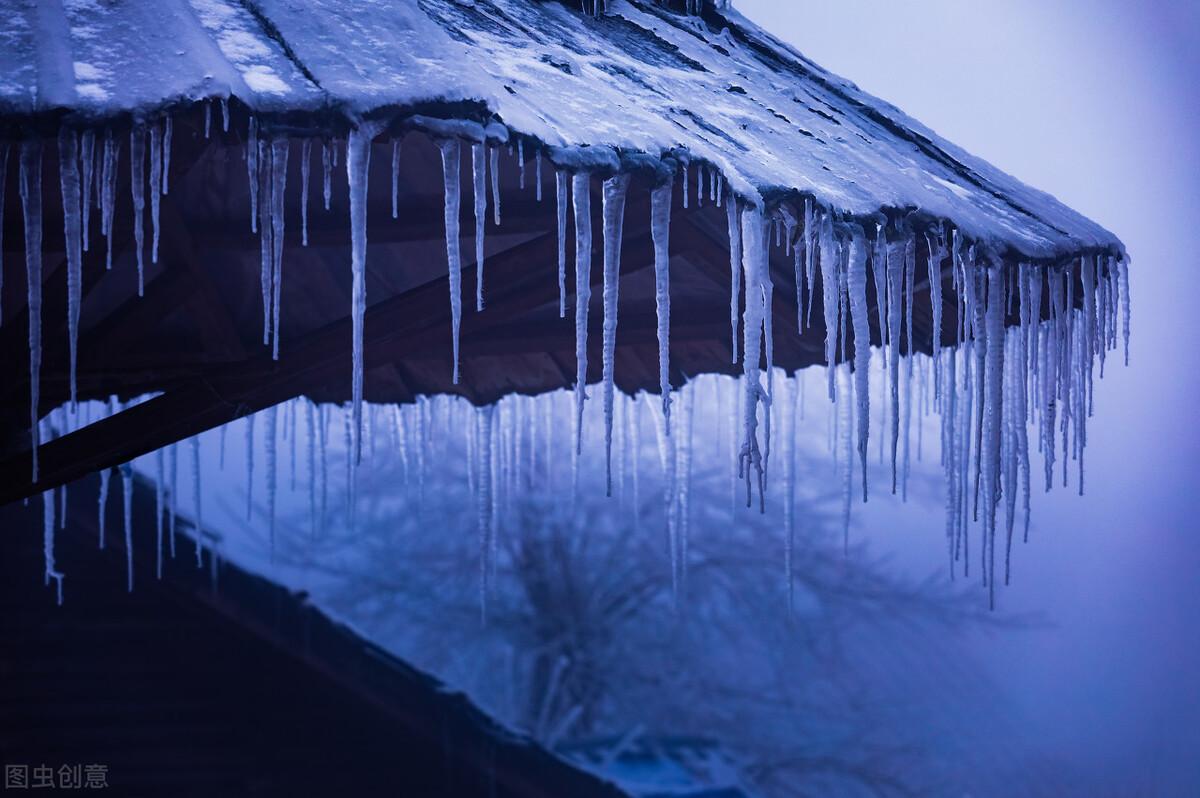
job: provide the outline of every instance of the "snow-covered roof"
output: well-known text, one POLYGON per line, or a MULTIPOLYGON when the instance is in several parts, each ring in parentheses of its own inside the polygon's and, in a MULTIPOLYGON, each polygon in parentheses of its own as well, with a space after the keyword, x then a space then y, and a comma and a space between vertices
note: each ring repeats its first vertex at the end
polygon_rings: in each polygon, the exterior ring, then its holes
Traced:
POLYGON ((142 116, 212 98, 236 98, 267 123, 340 128, 379 116, 398 126, 438 118, 502 124, 511 135, 540 141, 561 166, 613 167, 621 156, 664 155, 714 165, 737 193, 752 200, 804 194, 830 210, 863 217, 885 211, 918 213, 920 219, 951 221, 966 236, 1013 258, 1059 260, 1084 253, 1123 254, 1118 238, 1056 200, 961 150, 897 109, 823 69, 733 11, 707 4, 701 15, 678 13, 684 4, 641 0, 611 0, 600 16, 581 10, 580 3, 545 0, 261 0, 65 0, 61 3, 5 0, 0 22, 0 114, 9 124, 41 116, 76 118, 81 124, 130 115, 142 116))

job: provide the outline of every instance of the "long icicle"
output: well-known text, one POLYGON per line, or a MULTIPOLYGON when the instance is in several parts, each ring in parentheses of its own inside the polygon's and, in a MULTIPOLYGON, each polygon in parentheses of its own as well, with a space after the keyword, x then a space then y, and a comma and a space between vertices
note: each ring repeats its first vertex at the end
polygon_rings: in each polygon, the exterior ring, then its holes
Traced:
POLYGON ((739 203, 736 197, 731 195, 726 204, 727 221, 730 252, 731 281, 730 298, 730 312, 732 364, 737 365, 739 358, 739 349, 738 334, 742 265, 742 245, 741 222, 739 215, 739 203))
POLYGON ((987 547, 986 557, 990 607, 995 607, 995 541, 997 500, 999 493, 1002 398, 1003 393, 1005 289, 1004 270, 998 261, 987 269, 987 296, 984 346, 986 351, 984 406, 982 407, 983 435, 979 461, 982 465, 983 479, 984 530, 987 547))
POLYGON ((146 179, 144 174, 145 158, 145 129, 140 125, 135 125, 130 131, 131 151, 131 192, 134 214, 134 232, 138 278, 138 297, 144 296, 144 192, 146 179))
POLYGON ((558 268, 559 306, 560 318, 566 318, 566 258, 567 246, 566 239, 568 208, 568 174, 561 169, 556 171, 557 224, 558 236, 558 268))
POLYGON ((592 233, 590 202, 590 174, 585 172, 572 175, 572 195, 575 218, 576 236, 575 281, 575 319, 577 371, 575 390, 575 437, 574 446, 576 458, 582 453, 582 432, 584 403, 586 399, 588 316, 591 294, 592 233))
POLYGON ((127 592, 132 592, 134 584, 133 561, 132 528, 133 471, 132 464, 127 462, 121 465, 119 469, 122 480, 123 500, 124 544, 126 557, 127 579, 127 592))
POLYGON ((861 464, 863 502, 868 500, 867 472, 867 458, 869 431, 869 408, 870 336, 869 307, 867 303, 867 278, 866 274, 867 244, 862 228, 855 226, 852 231, 849 248, 847 283, 849 298, 849 308, 853 326, 854 348, 854 372, 858 419, 857 448, 861 464))
POLYGON ((671 209, 673 197, 673 181, 668 181, 653 190, 651 201, 651 228, 654 252, 655 291, 659 364, 659 382, 663 415, 669 422, 671 405, 670 362, 669 340, 670 332, 670 291, 669 240, 671 209))
POLYGON ((486 144, 476 142, 472 147, 472 166, 474 197, 475 235, 476 301, 476 311, 482 311, 484 307, 483 291, 484 285, 484 250, 487 209, 488 205, 486 175, 486 144))
POLYGON ((30 391, 30 439, 33 483, 38 481, 38 453, 40 444, 39 403, 41 358, 42 260, 42 200, 41 193, 42 147, 40 139, 30 139, 22 142, 20 156, 20 194, 22 201, 27 279, 27 290, 30 391))
POLYGON ((285 137, 276 137, 271 144, 271 235, 273 252, 272 303, 272 360, 279 360, 279 349, 281 306, 282 261, 285 229, 285 194, 288 158, 290 149, 290 141, 285 137))
POLYGON ((603 230, 604 242, 602 371, 603 389, 603 408, 605 420, 606 475, 606 496, 612 497, 612 452, 616 334, 618 325, 618 314, 620 263, 626 195, 630 179, 628 175, 617 175, 605 180, 603 186, 603 230))
POLYGON ((447 253, 452 324, 452 382, 457 385, 460 379, 459 346, 462 308, 461 285, 461 248, 459 231, 460 195, 461 143, 456 139, 448 139, 440 142, 444 182, 444 208, 445 242, 447 253))
POLYGON ((307 138, 302 140, 301 151, 301 222, 302 246, 308 246, 308 200, 311 170, 311 150, 312 144, 311 139, 307 138))
POLYGON ((81 187, 78 166, 78 140, 76 132, 64 127, 59 131, 58 142, 60 183, 64 221, 64 239, 67 261, 68 310, 69 388, 70 403, 73 411, 77 409, 77 348, 81 294, 82 261, 81 242, 81 187))
POLYGON ((352 502, 355 493, 354 476, 362 452, 363 353, 363 329, 366 301, 367 197, 371 142, 378 129, 375 125, 364 125, 351 130, 347 145, 346 163, 350 204, 352 290, 352 450, 348 456, 352 464, 349 491, 352 502))
POLYGON ((149 125, 149 154, 150 158, 149 181, 149 192, 151 215, 152 240, 151 249, 151 263, 158 264, 158 250, 160 237, 159 218, 162 176, 162 130, 159 124, 156 122, 149 125))
POLYGON ((752 505, 752 487, 756 477, 759 489, 760 511, 765 513, 764 472, 757 436, 757 412, 760 401, 767 401, 767 396, 761 384, 761 351, 765 308, 761 301, 752 301, 750 297, 761 297, 766 244, 764 239, 765 225, 762 210, 755 206, 747 206, 742 212, 743 266, 747 299, 743 319, 744 336, 743 345, 743 373, 745 400, 743 408, 743 431, 741 449, 739 453, 739 474, 747 481, 747 507, 752 505))

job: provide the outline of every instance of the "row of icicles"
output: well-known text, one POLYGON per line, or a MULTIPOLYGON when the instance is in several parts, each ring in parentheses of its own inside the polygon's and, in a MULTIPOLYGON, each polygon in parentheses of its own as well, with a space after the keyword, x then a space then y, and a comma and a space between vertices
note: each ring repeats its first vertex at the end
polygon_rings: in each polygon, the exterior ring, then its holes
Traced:
MULTIPOLYGON (((583 13, 598 17, 608 12, 609 0, 580 0, 580 8, 583 13)), ((685 0, 684 7, 687 14, 694 15, 699 15, 703 13, 705 6, 709 0, 685 0)), ((710 0, 716 9, 726 9, 731 8, 731 0, 710 0)), ((668 0, 658 0, 659 4, 666 5, 668 0)))
MULTIPOLYGON (((694 199, 724 205, 727 215, 731 266, 730 319, 733 362, 743 364, 742 441, 737 457, 749 505, 756 489, 763 509, 769 446, 759 446, 759 424, 769 442, 774 365, 773 285, 768 267, 768 248, 782 248, 793 257, 800 333, 810 323, 819 270, 830 400, 838 399, 833 367, 840 359, 854 363, 853 396, 858 412, 857 448, 864 463, 862 485, 865 501, 871 352, 869 342, 868 267, 878 301, 875 311, 893 411, 899 407, 901 350, 915 352, 912 318, 919 234, 925 238, 933 320, 931 345, 936 407, 948 424, 943 440, 947 485, 947 530, 955 553, 966 549, 965 525, 982 514, 989 558, 993 556, 997 508, 1002 497, 1014 502, 1016 472, 1028 498, 1028 424, 1038 423, 1037 446, 1053 464, 1056 429, 1061 431, 1064 469, 1068 457, 1081 463, 1091 405, 1093 363, 1117 343, 1119 306, 1128 353, 1129 299, 1127 261, 1109 255, 1087 256, 1062 267, 1004 263, 941 224, 918 233, 900 220, 866 226, 804 200, 803 208, 782 204, 768 212, 731 194, 718 170, 697 164, 694 199), (942 357, 943 261, 950 260, 956 347, 942 357), (1014 301, 1020 310, 1019 336, 1005 329, 1014 301), (742 294, 761 300, 745 302, 738 339, 739 310, 742 294)), ((81 250, 87 250, 93 194, 110 250, 120 144, 111 133, 62 128, 58 140, 67 258, 71 404, 75 405, 75 355, 80 299, 81 250)), ((251 229, 260 235, 264 341, 278 359, 286 173, 291 141, 279 135, 265 140, 251 117, 246 145, 251 229)), ((557 271, 561 317, 566 317, 567 218, 574 210, 576 367, 574 436, 579 457, 582 447, 592 255, 591 174, 558 169, 555 177, 559 242, 557 271)), ((354 467, 362 452, 362 334, 365 309, 366 199, 371 144, 382 124, 353 129, 344 146, 350 202, 352 305, 351 493, 354 467)), ((20 192, 23 203, 28 281, 33 479, 38 479, 41 260, 41 142, 33 139, 20 144, 20 192)), ((629 175, 618 174, 603 180, 603 398, 607 471, 611 490, 614 376, 622 226, 629 175)), ((143 217, 148 180, 152 231, 151 262, 157 262, 159 196, 167 193, 172 124, 168 118, 134 127, 130 134, 131 182, 140 294, 143 284, 143 217)), ((652 189, 651 215, 660 359, 661 418, 665 436, 671 429, 669 239, 673 181, 652 189)), ((461 139, 438 140, 443 163, 454 382, 458 384, 462 257, 459 236, 461 139)), ((470 141, 475 220, 476 312, 484 309, 483 243, 490 181, 493 221, 500 224, 500 141, 470 141)), ((306 246, 311 139, 301 142, 302 242, 306 246)), ((331 170, 338 162, 338 142, 321 142, 324 205, 329 208, 331 170)), ((400 141, 392 140, 392 212, 398 215, 400 141)), ((677 157, 669 161, 680 179, 686 209, 691 183, 688 161, 677 157)), ((895 492, 899 413, 893 412, 890 434, 895 492)), ((521 188, 526 187, 524 139, 516 140, 521 188)), ((535 194, 542 199, 542 156, 535 154, 535 194)), ((7 145, 0 145, 0 187, 7 162, 7 145)), ((211 132, 211 105, 205 104, 205 136, 211 132)), ((229 129, 228 106, 221 102, 223 128, 229 129)))

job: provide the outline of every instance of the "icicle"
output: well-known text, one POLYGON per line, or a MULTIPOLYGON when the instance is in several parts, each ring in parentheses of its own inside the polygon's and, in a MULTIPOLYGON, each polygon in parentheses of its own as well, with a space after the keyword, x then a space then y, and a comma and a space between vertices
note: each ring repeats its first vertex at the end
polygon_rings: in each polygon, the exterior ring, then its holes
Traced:
MULTIPOLYGON (((669 239, 673 186, 671 182, 667 182, 652 191, 651 228, 654 250, 654 263, 659 365, 659 381, 664 419, 670 420, 671 392, 669 367, 670 361, 669 339, 670 329, 670 292, 669 239)), ((734 329, 736 335, 736 318, 734 329)))
POLYGON ((927 232, 926 239, 928 256, 927 265, 927 273, 930 289, 930 301, 932 310, 933 328, 931 336, 932 354, 934 366, 934 401, 940 401, 940 370, 936 367, 941 360, 941 345, 942 313, 943 307, 941 273, 941 260, 943 255, 940 235, 930 236, 927 232))
POLYGON ((492 189, 492 202, 494 218, 494 224, 499 227, 501 223, 501 218, 499 172, 499 147, 489 146, 489 165, 492 189))
POLYGON ((30 429, 32 472, 31 481, 36 483, 38 479, 38 452, 40 444, 39 404, 41 359, 42 253, 41 142, 35 138, 22 142, 20 157, 20 195, 22 199, 27 280, 27 301, 29 324, 30 399, 31 425, 30 429))
POLYGON ((524 190, 526 186, 526 167, 524 151, 524 139, 518 139, 517 146, 517 155, 519 163, 519 189, 524 190))
POLYGON ((193 502, 194 508, 195 550, 196 564, 198 568, 202 566, 202 533, 203 527, 202 516, 200 456, 200 439, 198 435, 191 438, 192 471, 193 502))
POLYGON ((145 156, 145 132, 143 126, 137 125, 131 131, 131 190, 134 213, 134 231, 138 277, 138 297, 144 295, 144 191, 146 179, 144 174, 145 156))
POLYGON ((476 311, 482 311, 484 307, 483 295, 484 273, 484 249, 487 208, 486 157, 485 145, 481 143, 472 144, 472 162, 474 197, 475 229, 476 295, 476 311))
POLYGON ((401 143, 399 139, 393 139, 392 144, 391 177, 391 198, 392 218, 397 220, 398 216, 399 179, 401 148, 401 143))
POLYGON ((162 181, 162 131, 157 123, 152 123, 149 128, 150 154, 149 190, 150 198, 152 233, 151 262, 156 264, 158 260, 158 248, 160 236, 159 221, 160 196, 162 181))
POLYGON ((277 442, 276 438, 278 415, 278 406, 272 406, 265 411, 266 420, 264 434, 265 454, 266 460, 267 508, 269 539, 269 551, 272 562, 274 561, 276 524, 275 511, 277 488, 277 442))
POLYGON ((849 296, 849 308, 853 324, 854 346, 854 372, 858 419, 857 448, 861 464, 863 501, 867 500, 868 495, 866 462, 869 433, 869 413, 870 331, 866 288, 867 284, 866 270, 867 244, 861 228, 855 227, 850 238, 847 277, 847 284, 849 296))
POLYGON ((204 137, 206 140, 210 138, 211 132, 211 121, 212 113, 211 100, 204 102, 204 137))
POLYGON ((123 501, 124 540, 127 570, 127 592, 132 592, 134 580, 133 569, 132 522, 133 478, 133 469, 131 463, 124 463, 119 467, 122 480, 123 501))
POLYGON ((260 183, 258 162, 260 149, 258 141, 258 120, 251 115, 248 126, 248 135, 246 147, 246 158, 249 186, 251 233, 257 233, 259 217, 258 198, 260 183))
POLYGON ((587 172, 572 175, 572 195, 575 218, 576 238, 575 279, 575 318, 577 371, 575 390, 575 452, 577 457, 582 451, 582 431, 584 403, 586 399, 588 316, 591 294, 592 235, 590 201, 590 176, 587 172))
POLYGON ((246 416, 245 442, 246 452, 246 475, 247 509, 246 517, 248 521, 252 519, 254 479, 254 432, 255 416, 252 412, 246 416))
POLYGON ((996 508, 999 491, 1002 398, 1003 394, 1005 281, 1001 264, 995 263, 987 272, 987 297, 984 346, 986 353, 984 405, 981 409, 983 420, 983 435, 979 460, 983 470, 984 532, 988 548, 986 556, 990 606, 994 607, 995 576, 995 540, 996 508))
POLYGON ((536 199, 540 204, 543 200, 543 186, 542 173, 543 173, 541 152, 539 151, 535 156, 535 170, 536 192, 536 199))
POLYGON ((705 187, 705 171, 706 167, 702 164, 698 164, 696 170, 696 204, 697 208, 703 207, 703 202, 705 187))
MULTIPOLYGON (((363 326, 366 302, 365 267, 367 239, 367 196, 371 141, 377 131, 373 126, 353 128, 348 141, 346 163, 349 190, 352 252, 351 268, 353 277, 352 300, 352 341, 353 357, 352 376, 353 444, 350 460, 356 466, 361 459, 362 439, 363 353, 363 326)), ((457 382, 457 350, 455 356, 455 382, 457 382)), ((447 198, 447 220, 449 223, 449 192, 447 198)), ((454 182, 454 195, 457 200, 457 178, 454 182)), ((354 494, 353 478, 349 493, 354 494)), ((453 241, 457 248, 457 229, 453 241)), ((452 286, 457 297, 457 285, 452 286)), ((457 211, 454 218, 457 223, 457 211)))
POLYGON ((106 513, 106 509, 111 473, 110 469, 106 468, 99 471, 100 483, 98 499, 98 548, 105 549, 106 513))
POLYGON ((60 130, 58 139, 60 183, 64 221, 64 236, 67 260, 68 307, 69 393, 72 408, 77 408, 77 389, 76 384, 78 327, 80 310, 82 257, 81 250, 81 237, 80 178, 78 170, 78 140, 75 132, 63 126, 60 130))
POLYGON ((681 180, 683 191, 683 207, 685 210, 689 208, 689 165, 686 160, 682 162, 681 180))
POLYGON ((617 175, 605 180, 603 186, 603 229, 604 243, 602 371, 603 389, 603 408, 605 421, 606 471, 606 496, 612 497, 612 451, 616 333, 618 324, 618 311, 620 264, 626 194, 630 179, 628 175, 617 175))
POLYGON ((827 387, 830 401, 834 401, 837 395, 835 381, 837 358, 837 347, 839 319, 839 284, 838 265, 839 261, 837 243, 834 236, 831 214, 823 214, 819 224, 820 267, 821 271, 823 306, 825 325, 825 352, 827 367, 827 387))
POLYGON ((330 210, 331 196, 331 181, 332 173, 331 146, 329 142, 323 141, 322 146, 323 192, 323 203, 325 212, 330 210))
POLYGON ((452 320, 453 384, 458 384, 460 379, 459 346, 461 319, 461 258, 459 234, 461 145, 457 139, 447 139, 440 143, 444 181, 444 213, 446 244, 449 274, 449 285, 452 320))
MULTIPOLYGON (((82 205, 81 209, 82 225, 82 251, 87 252, 89 248, 90 220, 92 193, 95 176, 95 132, 91 129, 82 131, 81 138, 80 165, 81 173, 81 195, 82 205)), ((4 177, 7 145, 0 145, 0 193, 3 193, 4 177)), ((0 197, 0 225, 2 225, 3 207, 3 199, 0 197)))
POLYGON ((302 142, 301 171, 301 211, 302 233, 302 246, 308 246, 308 201, 310 177, 311 143, 311 139, 306 138, 302 142))
POLYGON ((223 97, 219 99, 222 116, 222 124, 223 132, 228 132, 230 119, 227 98, 223 97))
POLYGON ((876 229, 876 234, 871 256, 871 264, 876 296, 876 305, 877 323, 882 351, 882 369, 886 371, 888 364, 888 355, 887 348, 889 344, 888 311, 887 241, 884 227, 880 224, 876 229))
POLYGON ((738 202, 735 197, 731 196, 726 206, 730 254, 731 273, 730 312, 732 364, 736 365, 739 358, 738 334, 742 267, 742 238, 738 202))
POLYGON ((762 296, 766 249, 764 237, 765 223, 761 209, 751 206, 742 211, 741 233, 744 245, 743 264, 747 299, 743 319, 744 336, 743 345, 743 358, 745 403, 743 409, 743 436, 739 458, 739 473, 747 481, 747 506, 751 506, 753 477, 757 478, 760 500, 760 511, 765 513, 765 476, 757 438, 757 411, 760 400, 767 403, 770 399, 761 385, 761 349, 765 309, 762 302, 750 300, 762 296))
POLYGON ((1122 329, 1124 348, 1124 357, 1125 365, 1128 366, 1129 362, 1130 323, 1131 315, 1130 307, 1131 301, 1128 267, 1129 263, 1126 258, 1121 258, 1117 261, 1119 270, 1119 281, 1121 301, 1122 329))
POLYGON ((903 298, 905 308, 906 354, 903 371, 904 389, 904 407, 902 424, 904 429, 902 465, 902 483, 901 493, 903 501, 907 502, 907 487, 910 470, 912 399, 912 377, 914 350, 914 337, 912 323, 915 273, 916 269, 916 249, 915 240, 909 237, 905 245, 905 264, 903 298))
POLYGON ((898 451, 900 416, 899 403, 899 388, 900 374, 899 365, 902 300, 901 296, 905 261, 905 242, 888 242, 886 246, 887 310, 889 349, 889 381, 891 397, 891 450, 892 493, 896 495, 898 484, 898 451))
POLYGON ((271 209, 270 214, 273 255, 272 300, 271 304, 272 326, 272 359, 277 361, 279 357, 279 338, 281 307, 282 259, 285 229, 285 197, 287 166, 290 146, 288 138, 279 137, 271 141, 271 209))
POLYGON ((568 207, 568 174, 561 169, 556 171, 557 220, 558 238, 558 267, 559 301, 560 318, 566 318, 566 235, 568 207))
POLYGON ((54 489, 42 492, 44 517, 43 524, 44 585, 49 585, 51 579, 55 580, 57 592, 57 603, 60 607, 63 601, 62 592, 63 573, 57 572, 54 553, 55 537, 55 512, 54 489))
POLYGON ((113 139, 111 130, 106 129, 105 133, 102 181, 102 228, 106 241, 106 270, 112 270, 113 232, 113 223, 116 194, 116 177, 119 159, 119 142, 113 139))

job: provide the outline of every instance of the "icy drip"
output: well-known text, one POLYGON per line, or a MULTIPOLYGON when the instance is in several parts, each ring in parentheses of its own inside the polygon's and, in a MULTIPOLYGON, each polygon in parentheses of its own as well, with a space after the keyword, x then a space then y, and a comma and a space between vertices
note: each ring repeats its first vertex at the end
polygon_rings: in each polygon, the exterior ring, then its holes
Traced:
POLYGON ((519 167, 519 189, 524 190, 526 186, 526 166, 524 150, 524 139, 518 139, 517 146, 517 155, 519 167))
POLYGON ((259 165, 256 172, 259 192, 264 200, 258 204, 258 230, 260 241, 260 288, 263 310, 262 342, 264 346, 270 345, 272 326, 272 310, 273 292, 272 288, 274 253, 271 215, 271 166, 273 151, 263 140, 257 143, 259 165))
MULTIPOLYGON (((361 459, 362 439, 363 355, 363 330, 366 300, 365 267, 367 240, 367 197, 371 142, 376 130, 372 127, 352 129, 348 140, 346 162, 350 204, 352 292, 352 406, 353 410, 350 493, 353 497, 355 467, 361 459)), ((457 351, 455 358, 457 383, 457 351)))
POLYGON ((1130 323, 1131 315, 1131 300, 1128 267, 1128 259, 1122 258, 1117 261, 1119 272, 1119 285, 1122 321, 1122 330, 1124 349, 1124 362, 1127 367, 1129 363, 1130 323))
POLYGON ((489 146, 489 164, 492 192, 492 203, 494 218, 494 224, 498 227, 501 223, 500 191, 499 176, 500 171, 499 152, 499 148, 494 146, 489 146))
POLYGON ((332 166, 331 159, 331 144, 328 142, 322 142, 321 155, 323 175, 322 176, 322 186, 323 206, 325 211, 330 211, 332 166))
POLYGON ((222 97, 219 101, 222 117, 222 126, 223 132, 228 132, 230 119, 227 98, 222 97))
POLYGON ((285 197, 287 166, 290 147, 288 138, 275 138, 271 144, 271 207, 270 214, 273 255, 271 316, 272 314, 272 360, 279 360, 279 341, 281 306, 282 260, 285 230, 285 197))
POLYGON ((739 475, 746 480, 747 507, 752 505, 754 480, 758 483, 761 512, 765 512, 765 478, 762 457, 757 438, 757 411, 760 400, 765 403, 770 401, 760 382, 764 309, 762 302, 754 299, 762 296, 766 254, 765 223, 762 210, 752 205, 742 210, 741 231, 744 247, 742 258, 747 298, 743 318, 744 337, 743 344, 743 387, 745 398, 742 423, 742 442, 739 454, 739 475))
POLYGON ((605 420, 606 475, 606 496, 612 497, 612 441, 613 433, 615 354, 618 313, 620 262, 626 196, 630 178, 626 175, 618 175, 605 180, 603 186, 603 226, 604 248, 603 298, 602 378, 603 382, 603 408, 605 420))
POLYGON ((540 204, 543 200, 543 177, 542 156, 540 152, 535 153, 535 181, 536 201, 540 204))
POLYGON ((308 246, 308 202, 310 178, 311 140, 306 138, 302 142, 301 165, 301 218, 302 246, 308 246))
POLYGON ((575 334, 577 370, 574 392, 575 402, 575 451, 576 457, 582 453, 582 435, 584 403, 586 399, 588 316, 591 294, 592 235, 590 201, 590 176, 587 172, 572 175, 572 197, 575 217, 576 239, 575 268, 575 334))
POLYGON ((258 233, 259 216, 258 199, 260 187, 259 162, 260 149, 258 139, 258 122, 253 116, 249 118, 246 151, 246 162, 248 175, 250 204, 250 220, 252 233, 258 233))
POLYGON ((132 592, 134 583, 133 564, 132 529, 133 468, 130 462, 120 465, 120 472, 122 480, 123 500, 124 541, 126 557, 127 575, 127 592, 132 592))
MULTIPOLYGON (((95 131, 90 128, 82 132, 80 139, 80 167, 81 181, 82 251, 87 252, 89 247, 90 219, 92 193, 95 180, 95 131)), ((0 148, 0 193, 3 193, 4 175, 4 164, 7 144, 0 148)), ((3 201, 0 197, 0 226, 2 226, 3 208, 3 201)), ((2 242, 0 242, 0 250, 2 250, 2 242)))
POLYGON ((855 397, 857 405, 858 421, 857 448, 861 464, 863 501, 867 500, 868 494, 866 461, 869 435, 869 411, 870 331, 866 288, 867 284, 866 268, 867 244, 862 229, 855 227, 850 238, 847 275, 847 284, 849 296, 849 309, 853 324, 855 397))
POLYGON ((134 232, 138 280, 138 297, 144 296, 144 192, 146 179, 144 174, 145 158, 145 129, 139 125, 133 128, 130 133, 131 149, 131 192, 134 214, 134 232))
POLYGON ((891 417, 890 444, 892 483, 892 493, 896 495, 898 486, 898 451, 900 416, 899 405, 899 384, 900 380, 899 365, 901 322, 901 297, 906 245, 904 241, 894 241, 886 244, 887 320, 889 346, 888 353, 888 363, 891 417))
POLYGON ((151 262, 157 265, 160 234, 159 224, 160 196, 162 181, 162 159, 163 155, 162 138, 162 130, 158 123, 151 123, 149 130, 150 152, 149 190, 150 198, 152 234, 151 262))
POLYGON ((493 502, 494 498, 492 444, 495 410, 494 404, 477 409, 474 424, 477 462, 475 467, 477 488, 476 499, 478 536, 480 559, 480 581, 479 590, 481 618, 485 624, 487 618, 488 580, 490 570, 488 553, 494 530, 493 502))
POLYGON ((391 171, 391 214, 393 219, 397 219, 399 214, 399 177, 401 157, 401 143, 399 139, 393 139, 392 144, 391 171))
POLYGON ((1005 281, 1002 267, 998 263, 987 269, 987 297, 984 345, 986 352, 984 404, 982 408, 983 430, 980 458, 983 474, 984 533, 987 544, 986 558, 990 605, 994 608, 995 598, 995 549, 996 511, 999 488, 1002 396, 1003 392, 1005 281))
POLYGON ((69 391, 71 407, 77 410, 77 344, 80 309, 82 256, 81 249, 81 183, 78 168, 78 139, 75 132, 64 127, 60 130, 58 138, 60 183, 64 223, 64 238, 67 258, 69 377, 69 391))
POLYGON ((120 150, 118 141, 113 138, 111 130, 106 129, 105 134, 102 168, 101 213, 102 232, 106 240, 106 270, 112 270, 113 234, 113 227, 114 209, 116 197, 116 176, 119 163, 120 150))
POLYGON ((903 443, 901 490, 902 500, 907 502, 907 489, 910 470, 911 438, 913 360, 914 348, 914 338, 912 322, 915 274, 916 266, 916 251, 915 240, 910 237, 905 241, 905 266, 903 296, 905 312, 906 348, 903 375, 904 384, 903 443))
POLYGON ((558 241, 558 269, 559 303, 560 318, 566 318, 566 263, 567 245, 566 240, 568 205, 568 174, 562 170, 556 170, 556 177, 557 219, 558 241))
POLYGON ((457 139, 448 139, 440 143, 444 181, 444 208, 445 240, 447 253, 452 324, 453 383, 458 384, 460 379, 459 346, 462 308, 461 287, 461 251, 459 227, 460 201, 460 173, 461 145, 457 139))
POLYGON ((202 532, 203 528, 202 515, 202 504, 200 458, 200 437, 197 435, 190 439, 192 488, 193 500, 195 538, 194 543, 195 557, 197 569, 202 566, 202 532))
POLYGON ((277 492, 277 438, 278 406, 272 406, 265 411, 264 445, 266 462, 265 467, 266 471, 267 507, 270 559, 274 562, 276 524, 275 511, 277 492))
POLYGON ((739 203, 735 197, 731 196, 726 206, 728 235, 730 246, 731 283, 730 294, 730 313, 732 364, 737 365, 739 358, 738 331, 742 265, 742 246, 741 223, 739 216, 739 203))
POLYGON ((56 583, 56 599, 59 606, 63 603, 62 585, 63 579, 63 574, 57 571, 54 552, 56 523, 55 522, 55 491, 51 489, 43 493, 43 544, 44 566, 44 584, 48 586, 52 578, 56 583))
POLYGON ((943 301, 942 296, 941 261, 944 254, 942 247, 942 238, 940 233, 925 235, 928 255, 927 272, 930 289, 930 301, 932 310, 933 328, 931 335, 932 355, 934 363, 934 398, 936 402, 941 400, 941 370, 937 366, 941 361, 941 338, 943 301))
POLYGON ((476 311, 482 311, 484 307, 483 293, 484 277, 484 250, 487 209, 487 197, 485 145, 481 143, 472 144, 472 167, 474 198, 475 230, 476 297, 476 311))
POLYGON ((32 472, 31 481, 38 482, 38 452, 40 444, 39 403, 41 358, 42 256, 42 223, 41 170, 42 150, 40 140, 32 139, 22 142, 20 156, 19 190, 22 201, 27 279, 27 302, 29 322, 30 403, 30 427, 32 472))
POLYGON ((651 230, 654 249, 655 296, 656 302, 658 351, 659 359, 659 382, 663 415, 669 422, 671 403, 671 390, 669 369, 670 299, 669 238, 673 185, 668 182, 653 190, 651 200, 651 230))
POLYGON ((837 359, 837 341, 839 321, 839 287, 840 279, 838 273, 839 260, 837 243, 834 237, 832 219, 829 213, 824 213, 819 221, 818 236, 822 288, 823 310, 825 325, 825 352, 827 367, 827 388, 830 401, 837 399, 835 379, 837 359))

